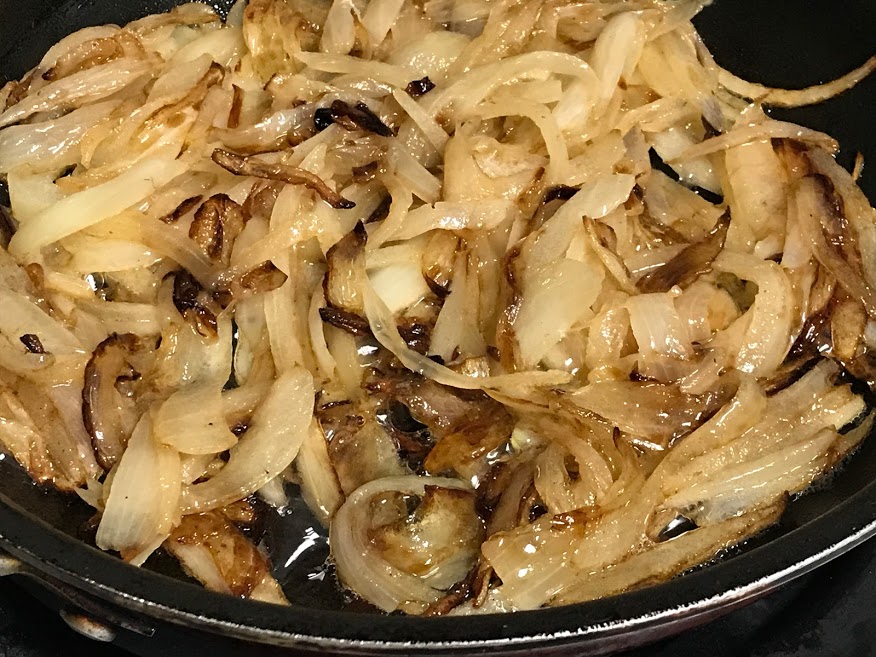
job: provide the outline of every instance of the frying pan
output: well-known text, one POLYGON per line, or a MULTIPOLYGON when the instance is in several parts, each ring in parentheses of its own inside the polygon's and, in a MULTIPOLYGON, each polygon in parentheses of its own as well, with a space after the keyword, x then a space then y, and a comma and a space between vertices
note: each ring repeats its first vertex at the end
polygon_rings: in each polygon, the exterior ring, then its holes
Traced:
MULTIPOLYGON (((214 594, 189 581, 169 559, 158 558, 146 569, 136 569, 85 544, 79 535, 89 512, 70 498, 35 486, 7 457, 0 459, 0 573, 22 577, 26 586, 55 606, 73 628, 97 640, 111 641, 143 655, 235 654, 268 655, 328 652, 347 655, 406 654, 426 655, 491 654, 602 654, 649 642, 704 622, 767 593, 876 535, 876 440, 872 436, 829 483, 793 502, 779 525, 708 566, 661 585, 579 605, 500 616, 423 619, 375 614, 348 604, 323 565, 327 552, 325 534, 293 493, 291 514, 267 516, 267 539, 277 575, 294 605, 289 609, 214 594)), ((815 1, 719 0, 698 18, 698 26, 719 62, 741 75, 773 85, 803 86, 838 76, 876 52, 876 6, 871 0, 815 1)), ((172 0, 0 0, 0 72, 8 78, 22 76, 56 40, 81 27, 109 22, 122 23, 172 6, 172 0)), ((876 162, 876 131, 872 127, 876 80, 871 79, 847 94, 816 107, 784 112, 781 116, 832 133, 845 149, 840 158, 847 165, 857 149, 876 162)), ((865 176, 863 188, 876 200, 876 176, 865 176)))

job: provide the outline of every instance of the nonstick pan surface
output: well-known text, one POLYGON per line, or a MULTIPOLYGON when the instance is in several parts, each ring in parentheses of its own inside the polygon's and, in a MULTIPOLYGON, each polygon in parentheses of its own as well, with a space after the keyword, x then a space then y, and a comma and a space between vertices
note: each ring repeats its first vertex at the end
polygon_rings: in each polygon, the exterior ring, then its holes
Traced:
MULTIPOLYGON (((703 622, 766 593, 851 548, 876 533, 876 440, 872 436, 827 486, 792 503, 780 525, 714 564, 664 584, 592 603, 500 616, 423 619, 373 614, 350 607, 321 566, 327 553, 325 535, 298 499, 287 517, 269 517, 268 538, 278 576, 294 605, 287 609, 214 594, 188 581, 168 558, 140 570, 86 545, 78 535, 89 511, 68 498, 36 487, 8 458, 0 460, 0 543, 15 559, 0 560, 0 570, 20 570, 45 584, 88 615, 141 637, 147 643, 186 627, 209 640, 201 644, 233 646, 234 654, 313 650, 353 654, 431 654, 519 653, 537 650, 544 653, 597 654, 648 642, 703 622)), ((774 85, 799 87, 837 77, 876 52, 876 6, 871 0, 809 1, 718 0, 698 18, 698 26, 719 62, 744 77, 774 85)), ((0 0, 0 59, 0 75, 19 78, 57 40, 82 26, 124 22, 175 5, 171 0, 0 0)), ((872 126, 876 99, 876 80, 870 79, 847 94, 819 106, 784 112, 781 116, 827 132, 838 138, 843 149, 840 160, 848 166, 857 150, 876 163, 876 129, 872 126)), ((876 199, 876 176, 865 168, 863 187, 871 199, 876 199)))

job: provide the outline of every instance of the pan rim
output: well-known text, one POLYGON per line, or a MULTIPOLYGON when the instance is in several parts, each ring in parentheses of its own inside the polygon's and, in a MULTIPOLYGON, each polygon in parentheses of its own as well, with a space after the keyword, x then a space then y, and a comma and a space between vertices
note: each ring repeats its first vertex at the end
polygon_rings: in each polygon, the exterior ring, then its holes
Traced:
POLYGON ((465 617, 416 618, 319 609, 298 606, 284 607, 226 596, 168 576, 129 565, 56 529, 0 492, 0 543, 34 569, 33 576, 48 575, 129 611, 152 618, 212 633, 274 646, 327 649, 350 653, 429 651, 445 654, 469 650, 523 650, 548 645, 555 647, 598 642, 694 620, 757 598, 845 553, 876 535, 876 482, 872 482, 816 518, 746 552, 664 583, 599 600, 539 610, 465 617))

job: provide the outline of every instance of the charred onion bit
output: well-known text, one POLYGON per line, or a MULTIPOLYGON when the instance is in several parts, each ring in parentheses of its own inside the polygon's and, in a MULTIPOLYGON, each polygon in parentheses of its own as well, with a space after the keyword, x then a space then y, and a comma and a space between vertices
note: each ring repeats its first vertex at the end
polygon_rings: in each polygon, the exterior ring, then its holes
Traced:
POLYGON ((189 229, 189 237, 194 240, 211 260, 217 260, 227 264, 230 260, 231 250, 236 239, 242 231, 244 226, 244 214, 241 206, 224 194, 218 194, 209 198, 197 210, 189 229))
POLYGON ((25 334, 20 336, 20 340, 30 354, 46 354, 44 347, 38 336, 35 334, 25 334))
POLYGON ((350 209, 355 207, 355 203, 344 198, 330 187, 320 178, 314 174, 304 169, 278 163, 269 163, 251 156, 241 156, 222 149, 215 149, 211 157, 215 163, 234 174, 242 176, 250 176, 292 184, 300 184, 314 191, 327 203, 335 209, 350 209))
POLYGON ((418 98, 435 88, 435 84, 427 76, 420 79, 411 81, 406 87, 405 90, 408 94, 414 98, 418 98))
POLYGON ((712 263, 723 249, 730 223, 730 213, 728 209, 719 219, 715 227, 700 241, 686 247, 674 257, 663 265, 645 275, 638 281, 637 286, 643 293, 666 292, 676 285, 683 288, 688 286, 701 276, 711 270, 712 263))
POLYGON ((134 403, 119 393, 116 384, 121 379, 129 380, 137 374, 128 362, 128 355, 138 347, 138 338, 131 334, 112 334, 97 346, 84 370, 84 385, 82 393, 82 415, 85 428, 90 436, 95 456, 99 464, 108 472, 121 457, 137 418, 132 416, 134 403))
POLYGON ((385 137, 393 137, 394 133, 365 103, 359 102, 352 106, 341 100, 334 100, 330 108, 330 115, 333 122, 348 130, 360 129, 385 137))
POLYGON ((215 303, 211 296, 201 286, 198 282, 189 272, 183 270, 174 273, 173 302, 177 310, 186 320, 190 322, 197 332, 204 337, 213 339, 217 334, 218 328, 216 314, 212 307, 215 303))

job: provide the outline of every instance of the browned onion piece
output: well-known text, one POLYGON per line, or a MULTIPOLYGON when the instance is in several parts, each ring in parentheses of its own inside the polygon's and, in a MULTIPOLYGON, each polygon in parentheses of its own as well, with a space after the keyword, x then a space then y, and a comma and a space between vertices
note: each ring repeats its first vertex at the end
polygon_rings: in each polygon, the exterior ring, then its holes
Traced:
POLYGON ((282 188, 282 184, 274 181, 258 181, 253 187, 244 202, 242 207, 245 221, 255 218, 269 219, 279 193, 282 188))
POLYGON ((863 307, 858 301, 848 300, 838 304, 831 316, 831 331, 832 355, 842 361, 850 361, 855 359, 864 336, 864 332, 867 321, 867 315, 863 307))
POLYGON ((678 254, 659 268, 649 272, 637 281, 636 285, 642 293, 666 292, 677 285, 683 288, 687 287, 703 274, 708 273, 711 269, 711 264, 723 249, 730 223, 730 213, 729 208, 719 219, 714 228, 700 241, 686 247, 678 254))
POLYGON ((229 516, 234 517, 232 508, 229 514, 216 510, 207 513, 186 515, 179 526, 174 529, 164 546, 180 563, 189 574, 203 583, 207 588, 239 597, 265 601, 281 604, 288 604, 282 590, 272 576, 267 559, 245 535, 230 521, 229 516))
POLYGON ((244 228, 244 214, 241 206, 224 194, 217 194, 206 200, 197 210, 189 229, 189 237, 194 240, 211 260, 217 260, 226 264, 230 261, 231 253, 234 242, 244 228))
POLYGON ((343 492, 348 495, 364 484, 378 478, 404 474, 406 470, 401 461, 394 441, 377 421, 374 410, 368 401, 355 405, 344 405, 318 409, 317 415, 321 427, 329 441, 328 448, 329 459, 336 473, 343 492))
POLYGON ((829 179, 820 174, 810 174, 801 179, 795 186, 789 208, 819 263, 833 275, 851 295, 861 301, 871 316, 876 316, 876 295, 863 275, 860 263, 861 254, 854 251, 856 245, 848 232, 848 223, 834 193, 834 189, 829 179))
POLYGON ((330 187, 320 178, 307 170, 287 165, 267 163, 252 156, 242 156, 220 149, 215 149, 212 156, 213 161, 235 175, 250 176, 283 182, 290 184, 300 184, 314 191, 327 203, 335 209, 352 209, 356 204, 344 198, 330 187))
POLYGON ((453 267, 460 244, 459 238, 454 234, 448 231, 435 231, 423 253, 422 262, 423 275, 431 290, 440 297, 446 296, 450 290, 450 286, 453 275, 453 267))
POLYGON ((371 530, 372 540, 378 547, 384 559, 393 566, 403 571, 427 578, 434 588, 445 589, 460 581, 470 570, 478 554, 484 531, 483 525, 475 510, 475 491, 445 488, 427 485, 419 504, 412 514, 398 522, 371 530), (438 564, 444 565, 444 572, 436 572, 438 564))
POLYGON ((61 56, 52 67, 44 72, 42 76, 44 80, 49 81, 57 80, 72 74, 113 60, 123 55, 123 49, 116 37, 105 37, 84 42, 77 47, 61 56))
POLYGON ((102 467, 108 471, 120 458, 137 421, 133 402, 118 391, 115 385, 120 377, 139 376, 129 364, 127 357, 138 345, 138 338, 131 334, 118 335, 113 334, 97 346, 86 366, 84 376, 85 383, 82 392, 82 414, 84 425, 91 438, 95 456, 102 467))
POLYGON ((245 273, 240 279, 240 286, 245 290, 257 293, 267 293, 280 287, 284 284, 288 277, 285 273, 280 270, 271 262, 266 262, 253 269, 245 273))
POLYGON ((365 247, 367 240, 367 232, 362 224, 358 223, 354 229, 334 245, 326 254, 328 272, 324 281, 324 291, 327 302, 333 307, 361 316, 364 312, 364 300, 362 295, 363 283, 360 277, 364 275, 365 267, 365 247))
POLYGON ((21 81, 14 80, 7 83, 4 87, 4 91, 8 88, 9 92, 5 101, 4 111, 12 107, 25 98, 28 93, 30 85, 37 71, 33 71, 21 81))
POLYGON ((646 438, 664 446, 673 439, 694 429, 711 413, 727 401, 729 391, 720 389, 700 397, 682 394, 675 385, 626 381, 606 381, 588 385, 569 395, 565 399, 576 407, 600 416, 629 434, 646 438))

